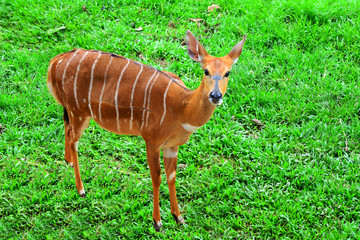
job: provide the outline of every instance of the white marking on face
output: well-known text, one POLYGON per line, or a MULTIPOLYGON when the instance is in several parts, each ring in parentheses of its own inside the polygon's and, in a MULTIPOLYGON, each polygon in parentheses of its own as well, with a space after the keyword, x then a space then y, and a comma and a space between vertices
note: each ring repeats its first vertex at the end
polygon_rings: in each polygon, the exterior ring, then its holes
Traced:
POLYGON ((169 89, 171 82, 172 82, 171 79, 170 79, 167 87, 165 91, 163 100, 164 106, 164 111, 162 117, 160 121, 160 126, 161 126, 164 120, 166 113, 166 99, 167 93, 169 89))
POLYGON ((163 148, 163 157, 168 158, 173 158, 177 156, 178 155, 178 151, 173 151, 169 148, 163 148))
POLYGON ((129 58, 128 60, 127 58, 127 63, 123 69, 119 77, 116 90, 115 93, 115 108, 117 116, 117 128, 120 133, 120 125, 119 118, 118 101, 118 92, 120 84, 121 81, 124 73, 130 62, 129 58))
POLYGON ((89 88, 88 97, 88 105, 90 112, 92 118, 94 118, 94 117, 91 106, 91 94, 93 82, 93 74, 95 66, 97 62, 101 55, 101 53, 100 51, 96 59, 97 60, 95 60, 91 70, 91 75, 89 88))
POLYGON ((174 171, 167 177, 167 181, 169 182, 171 181, 175 178, 176 174, 176 171, 174 171))
POLYGON ((211 104, 217 106, 222 104, 223 103, 223 99, 221 99, 217 102, 215 104, 209 96, 209 100, 211 104))
POLYGON ((63 75, 62 78, 62 86, 64 93, 65 91, 64 86, 64 82, 66 74, 66 71, 69 65, 72 60, 76 55, 78 51, 77 49, 75 52, 69 60, 66 65, 64 69, 63 75))
POLYGON ((77 69, 75 76, 74 83, 74 97, 78 108, 80 108, 77 96, 77 81, 78 75, 80 68, 80 66, 85 57, 89 52, 85 52, 85 53, 81 59, 78 64, 77 69))
POLYGON ((143 106, 142 119, 142 123, 140 129, 141 130, 143 128, 144 124, 145 109, 146 103, 147 90, 149 86, 149 85, 157 72, 157 70, 155 70, 154 73, 148 82, 145 89, 144 96, 143 106))
MULTIPOLYGON (((161 72, 159 72, 152 83, 149 90, 148 98, 147 103, 147 107, 145 108, 149 109, 150 103, 151 92, 152 88, 158 77, 160 73, 161 72)), ((146 127, 148 124, 149 111, 147 112, 146 121, 146 127)))
POLYGON ((133 86, 132 91, 130 105, 131 112, 130 125, 130 130, 132 130, 133 116, 133 100, 135 87, 138 81, 140 75, 143 70, 143 66, 141 63, 141 68, 137 76, 133 86))
POLYGON ((184 123, 183 125, 182 123, 182 127, 187 131, 190 132, 194 132, 199 128, 202 126, 194 126, 190 124, 186 123, 184 123))
POLYGON ((101 118, 101 109, 102 99, 106 84, 108 70, 111 64, 113 57, 111 57, 109 62, 105 71, 104 77, 104 81, 101 93, 99 99, 99 120, 102 121, 101 118))

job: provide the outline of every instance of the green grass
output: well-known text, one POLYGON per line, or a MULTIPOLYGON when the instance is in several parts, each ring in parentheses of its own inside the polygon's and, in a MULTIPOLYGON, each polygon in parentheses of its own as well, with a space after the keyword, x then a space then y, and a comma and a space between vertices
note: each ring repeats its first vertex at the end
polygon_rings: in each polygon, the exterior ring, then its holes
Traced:
POLYGON ((360 237, 360 104, 359 70, 360 58, 360 2, 351 0, 293 1, 178 1, 139 1, 135 4, 128 0, 112 1, 38 1, 0 0, 0 239, 56 239, 63 238, 86 239, 142 238, 185 239, 264 239, 356 239, 360 237), (76 191, 73 169, 64 163, 64 135, 61 108, 50 95, 46 86, 46 72, 49 61, 58 54, 76 48, 94 49, 113 52, 177 74, 191 88, 197 88, 202 75, 201 67, 189 58, 183 45, 187 28, 195 34, 211 54, 218 56, 226 55, 245 33, 248 37, 242 55, 232 71, 227 94, 211 120, 191 137, 189 142, 180 148, 177 187, 179 206, 188 225, 177 227, 170 213, 169 196, 164 174, 160 190, 160 200, 163 225, 162 232, 156 233, 152 226, 152 187, 145 154, 145 145, 141 137, 119 136, 101 129, 93 121, 81 138, 79 148, 80 167, 87 196, 84 200, 76 191), (213 2, 222 8, 210 13, 206 10, 213 2), (254 117, 264 123, 265 127, 258 129, 253 122, 254 117), (189 18, 203 18, 199 26, 189 18), (142 27, 143 31, 137 32, 134 28, 142 27))

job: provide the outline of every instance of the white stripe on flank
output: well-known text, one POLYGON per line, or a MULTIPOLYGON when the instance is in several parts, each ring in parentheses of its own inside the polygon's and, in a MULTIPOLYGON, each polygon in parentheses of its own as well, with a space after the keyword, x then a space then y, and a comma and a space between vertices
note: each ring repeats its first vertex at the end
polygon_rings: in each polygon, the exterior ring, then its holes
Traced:
POLYGON ((164 104, 164 112, 162 117, 160 121, 160 126, 161 126, 164 120, 166 113, 166 99, 167 93, 169 89, 170 85, 172 81, 171 79, 170 79, 167 87, 164 94, 164 102, 163 100, 164 104))
POLYGON ((182 127, 187 131, 190 132, 194 132, 199 128, 202 126, 194 126, 190 124, 186 123, 184 123, 183 125, 182 123, 182 127))
POLYGON ((88 98, 88 105, 90 112, 92 118, 94 119, 94 117, 91 106, 91 96, 93 81, 93 75, 95 66, 97 62, 101 55, 101 52, 99 52, 99 54, 93 64, 91 71, 91 78, 89 87, 88 98))
POLYGON ((169 148, 163 148, 163 157, 166 158, 173 158, 177 156, 178 155, 178 151, 173 151, 169 148))
POLYGON ((130 125, 130 130, 132 130, 133 118, 133 101, 134 91, 138 80, 140 75, 143 70, 143 66, 141 63, 140 67, 141 65, 141 68, 137 76, 133 86, 132 91, 130 105, 131 112, 130 125))
POLYGON ((107 76, 107 73, 112 61, 113 57, 111 57, 107 67, 105 71, 104 77, 104 81, 102 89, 99 100, 99 121, 103 121, 101 119, 101 110, 102 98, 105 88, 107 76))
POLYGON ((80 68, 80 66, 82 62, 85 57, 89 52, 86 52, 81 59, 78 64, 77 69, 75 76, 74 85, 74 96, 77 106, 77 108, 80 108, 79 103, 77 97, 77 86, 76 88, 78 75, 80 68))
POLYGON ((120 133, 120 125, 119 118, 118 101, 118 92, 121 80, 122 80, 123 74, 128 66, 130 62, 130 61, 128 58, 127 61, 128 61, 126 65, 123 69, 119 77, 116 90, 115 93, 115 108, 117 116, 117 128, 120 133))
POLYGON ((57 64, 55 68, 56 69, 63 60, 64 59, 60 59, 57 64))
POLYGON ((63 92, 65 92, 64 85, 64 81, 66 73, 66 71, 70 63, 77 53, 78 51, 77 49, 71 58, 70 58, 65 67, 64 70, 62 78, 62 84, 63 92))
POLYGON ((140 130, 142 130, 144 123, 145 110, 146 102, 147 90, 149 86, 149 85, 157 72, 156 68, 154 72, 154 73, 148 82, 148 83, 145 89, 144 96, 143 108, 142 117, 142 124, 140 128, 140 130))
MULTIPOLYGON (((160 73, 159 71, 158 73, 154 80, 151 84, 149 91, 147 103, 147 107, 145 108, 149 109, 150 103, 151 92, 152 88, 158 77, 160 73)), ((146 128, 148 124, 149 111, 147 112, 146 121, 146 128)))

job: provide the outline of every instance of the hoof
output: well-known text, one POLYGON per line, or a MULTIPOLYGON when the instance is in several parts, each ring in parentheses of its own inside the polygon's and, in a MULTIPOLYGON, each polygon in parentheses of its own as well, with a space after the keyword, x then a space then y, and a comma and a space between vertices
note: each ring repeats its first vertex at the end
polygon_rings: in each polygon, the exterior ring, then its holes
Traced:
POLYGON ((153 222, 154 220, 154 227, 157 232, 159 232, 161 230, 162 224, 161 220, 160 219, 157 223, 154 219, 153 222))
POLYGON ((179 225, 185 224, 185 222, 182 216, 181 215, 177 216, 174 214, 172 214, 177 224, 181 224, 179 225))
POLYGON ((84 190, 81 190, 79 193, 79 195, 83 198, 85 198, 86 195, 84 190))

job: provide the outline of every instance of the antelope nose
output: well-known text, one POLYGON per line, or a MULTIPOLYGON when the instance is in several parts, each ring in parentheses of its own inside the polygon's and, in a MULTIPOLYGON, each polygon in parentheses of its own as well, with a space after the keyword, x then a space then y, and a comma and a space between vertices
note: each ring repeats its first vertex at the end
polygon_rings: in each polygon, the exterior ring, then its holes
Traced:
POLYGON ((210 94, 210 98, 216 101, 219 101, 222 97, 222 93, 219 91, 212 91, 210 94))

